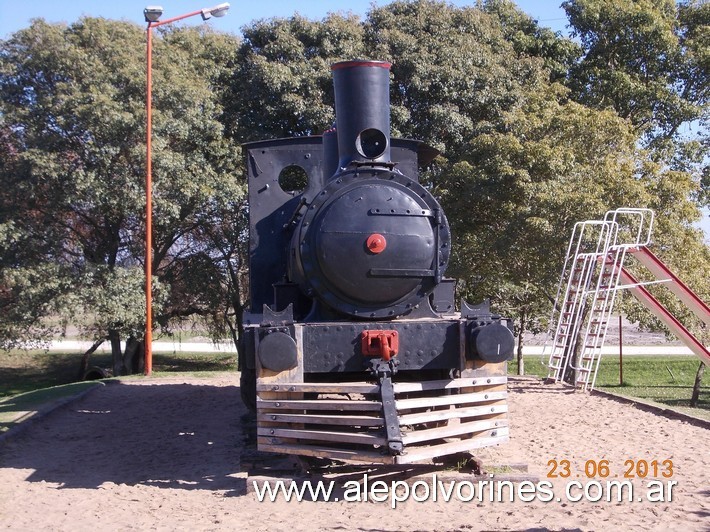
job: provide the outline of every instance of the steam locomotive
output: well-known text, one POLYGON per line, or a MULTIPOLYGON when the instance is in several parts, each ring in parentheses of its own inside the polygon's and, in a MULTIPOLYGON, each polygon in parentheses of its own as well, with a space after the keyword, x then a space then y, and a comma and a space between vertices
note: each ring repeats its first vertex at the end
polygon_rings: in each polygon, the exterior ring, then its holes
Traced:
POLYGON ((444 276, 450 255, 450 227, 440 204, 418 180, 418 169, 431 162, 438 152, 421 141, 390 137, 389 62, 357 60, 332 64, 335 94, 336 125, 322 135, 252 142, 244 145, 248 178, 250 247, 250 301, 241 348, 241 388, 244 402, 256 411, 258 449, 265 451, 377 463, 404 464, 507 442, 506 361, 512 357, 514 342, 511 322, 491 312, 487 301, 473 306, 462 300, 457 312, 454 303, 455 280, 444 276), (304 182, 294 185, 293 176, 300 174, 304 182))

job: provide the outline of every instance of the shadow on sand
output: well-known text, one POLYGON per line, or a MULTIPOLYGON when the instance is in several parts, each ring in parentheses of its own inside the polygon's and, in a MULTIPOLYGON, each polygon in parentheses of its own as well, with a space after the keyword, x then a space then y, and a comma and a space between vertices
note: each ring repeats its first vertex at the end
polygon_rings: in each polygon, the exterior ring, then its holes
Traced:
POLYGON ((235 477, 240 471, 240 454, 244 439, 240 420, 246 411, 240 399, 238 387, 191 384, 154 384, 126 385, 114 380, 110 385, 98 388, 79 400, 56 410, 18 435, 0 444, 0 467, 32 470, 27 481, 57 483, 63 488, 98 488, 105 483, 134 485, 139 484, 169 488, 226 490, 233 495, 246 494, 245 479, 235 477))

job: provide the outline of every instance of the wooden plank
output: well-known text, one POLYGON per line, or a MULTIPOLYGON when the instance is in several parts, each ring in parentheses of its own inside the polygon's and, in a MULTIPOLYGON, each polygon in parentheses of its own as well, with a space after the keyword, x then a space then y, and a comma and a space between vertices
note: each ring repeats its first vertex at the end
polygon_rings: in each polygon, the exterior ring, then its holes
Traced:
POLYGON ((395 457, 397 464, 406 464, 445 455, 468 451, 473 449, 495 445, 507 442, 509 441, 507 426, 497 430, 497 435, 486 437, 475 437, 471 439, 432 446, 428 446, 406 449, 406 454, 395 457))
POLYGON ((325 400, 290 400, 286 399, 282 400, 267 400, 257 397, 257 412, 266 409, 293 410, 322 410, 345 411, 380 411, 382 407, 381 402, 377 401, 325 400))
POLYGON ((495 363, 490 363, 477 358, 472 360, 466 360, 466 369, 461 371, 461 378, 486 378, 496 376, 507 376, 507 362, 495 363))
POLYGON ((380 436, 372 434, 328 431, 308 430, 302 430, 270 427, 258 428, 258 435, 262 436, 303 440, 310 440, 359 444, 372 445, 386 445, 387 440, 380 436))
POLYGON ((405 446, 424 441, 471 434, 477 432, 489 430, 507 426, 507 421, 504 417, 499 420, 490 419, 458 424, 456 425, 415 431, 408 433, 403 436, 403 442, 405 446))
POLYGON ((507 376, 493 376, 489 377, 465 378, 450 380, 442 380, 415 382, 404 382, 394 383, 394 387, 395 393, 401 393, 423 391, 445 389, 456 389, 475 386, 475 387, 488 386, 507 383, 507 376))
POLYGON ((355 393, 366 394, 379 393, 379 385, 365 382, 358 382, 352 383, 349 382, 345 383, 286 383, 282 384, 260 383, 257 386, 257 391, 285 393, 283 392, 327 393, 342 393, 340 394, 355 393))
POLYGON ((383 420, 381 417, 367 416, 343 415, 317 414, 293 414, 271 413, 261 413, 257 415, 257 421, 266 421, 278 423, 299 423, 304 424, 308 423, 343 426, 383 426, 383 420))
POLYGON ((374 451, 346 450, 319 446, 284 444, 263 444, 259 443, 259 450, 269 452, 326 458, 350 461, 385 464, 395 464, 395 457, 387 455, 374 451))
POLYGON ((400 416, 400 425, 410 425, 445 420, 496 414, 502 414, 507 412, 508 408, 506 404, 490 405, 472 407, 467 407, 418 413, 408 414, 400 416))
MULTIPOLYGON (((350 393, 373 394, 379 392, 379 385, 363 382, 349 383, 261 383, 257 385, 257 391, 282 393, 289 392, 334 393, 340 393, 345 394, 350 393)), ((452 380, 448 379, 417 382, 404 382, 394 383, 395 393, 402 393, 446 389, 457 389, 467 387, 478 387, 507 383, 507 376, 496 376, 482 377, 452 380)))
POLYGON ((411 399, 406 399, 396 400, 396 407, 398 411, 417 408, 424 408, 434 406, 452 405, 457 404, 483 402, 504 399, 507 397, 507 392, 481 392, 479 393, 472 393, 453 395, 441 397, 430 397, 411 399))

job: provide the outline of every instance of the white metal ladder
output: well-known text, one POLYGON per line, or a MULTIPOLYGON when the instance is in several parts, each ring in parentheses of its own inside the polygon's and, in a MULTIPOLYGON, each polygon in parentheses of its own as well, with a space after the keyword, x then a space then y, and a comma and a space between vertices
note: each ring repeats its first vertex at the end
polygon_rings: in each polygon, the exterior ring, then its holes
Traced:
POLYGON ((585 390, 593 389, 616 295, 627 249, 649 244, 654 216, 650 209, 638 209, 624 208, 607 212, 603 220, 590 220, 576 223, 569 244, 552 314, 543 356, 547 356, 548 380, 561 381, 568 370, 575 370, 575 384, 585 390), (575 362, 575 347, 582 333, 581 357, 575 362))

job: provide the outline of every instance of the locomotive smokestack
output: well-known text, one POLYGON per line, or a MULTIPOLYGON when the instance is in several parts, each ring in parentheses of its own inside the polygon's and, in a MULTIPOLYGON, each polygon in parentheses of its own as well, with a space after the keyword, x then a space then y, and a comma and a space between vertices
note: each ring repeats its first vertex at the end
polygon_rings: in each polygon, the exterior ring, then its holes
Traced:
POLYGON ((390 163, 390 120, 389 75, 390 63, 378 61, 355 60, 336 63, 331 66, 334 78, 335 99, 339 160, 339 167, 346 167, 353 161, 373 163, 390 163))

